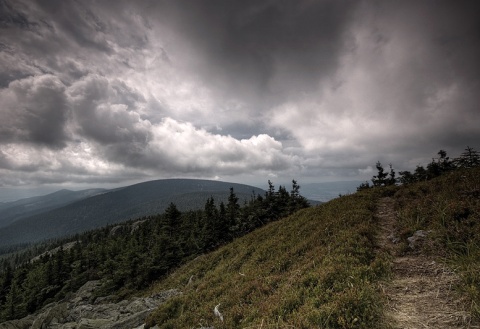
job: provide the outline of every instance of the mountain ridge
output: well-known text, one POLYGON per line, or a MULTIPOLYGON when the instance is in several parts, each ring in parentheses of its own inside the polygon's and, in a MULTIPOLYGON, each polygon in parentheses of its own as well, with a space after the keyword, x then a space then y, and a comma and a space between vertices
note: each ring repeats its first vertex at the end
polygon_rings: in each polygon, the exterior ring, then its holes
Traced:
POLYGON ((44 195, 20 199, 15 201, 7 202, 1 204, 0 211, 0 228, 8 225, 20 219, 35 215, 35 214, 48 211, 60 207, 64 206, 70 203, 102 193, 109 190, 98 188, 92 188, 83 190, 75 191, 63 189, 44 195))
MULTIPOLYGON (((171 202, 175 203, 180 210, 191 210, 203 207, 207 199, 212 196, 219 202, 226 201, 230 188, 233 187, 237 195, 242 201, 251 198, 253 191, 257 194, 264 194, 264 190, 249 185, 209 180, 185 179, 166 179, 149 181, 102 192, 59 207, 18 219, 6 226, 0 227, 0 248, 39 241, 71 235, 99 227, 145 216, 158 214, 164 211, 171 202)), ((48 195, 63 195, 67 191, 61 190, 48 195)), ((37 200, 42 197, 34 197, 33 201, 37 200)), ((24 200, 18 204, 28 202, 24 200)))

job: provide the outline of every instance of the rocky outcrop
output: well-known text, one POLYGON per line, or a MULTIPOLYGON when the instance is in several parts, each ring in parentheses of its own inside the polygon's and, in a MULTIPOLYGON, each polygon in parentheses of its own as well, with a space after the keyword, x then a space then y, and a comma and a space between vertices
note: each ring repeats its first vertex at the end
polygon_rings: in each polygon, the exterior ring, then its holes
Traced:
POLYGON ((130 231, 130 234, 133 234, 140 226, 142 224, 148 220, 139 220, 129 224, 124 224, 115 226, 111 228, 110 232, 110 236, 116 236, 124 233, 130 231))
POLYGON ((94 292, 100 285, 100 281, 90 281, 80 288, 73 297, 65 301, 50 304, 45 307, 34 315, 30 315, 22 319, 5 322, 0 325, 0 329, 117 329, 130 329, 143 328, 144 321, 150 312, 171 297, 181 293, 174 289, 165 291, 148 297, 139 298, 138 297, 116 303, 111 302, 112 298, 108 296, 101 298, 94 298, 94 292))
POLYGON ((409 244, 409 248, 415 250, 425 239, 428 236, 429 232, 422 230, 418 230, 411 236, 407 238, 409 244))
POLYGON ((64 250, 62 251, 67 251, 74 247, 77 243, 76 241, 72 241, 74 242, 69 242, 62 245, 51 250, 45 252, 31 259, 30 262, 33 262, 38 260, 45 256, 51 256, 55 254, 61 250, 62 249, 64 250))

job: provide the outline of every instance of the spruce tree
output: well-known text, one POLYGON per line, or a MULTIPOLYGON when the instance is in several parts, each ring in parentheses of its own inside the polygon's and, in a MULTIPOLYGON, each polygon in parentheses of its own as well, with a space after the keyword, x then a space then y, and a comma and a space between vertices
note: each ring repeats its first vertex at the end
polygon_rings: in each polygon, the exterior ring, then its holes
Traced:
POLYGON ((376 166, 376 168, 378 172, 378 174, 372 178, 372 182, 374 186, 382 186, 386 185, 386 179, 388 175, 388 173, 386 173, 385 174, 384 169, 380 161, 377 161, 376 166))
POLYGON ((480 166, 480 153, 468 146, 467 147, 463 153, 461 154, 459 158, 455 159, 455 163, 458 167, 463 168, 472 168, 478 166, 480 166))
POLYGON ((238 230, 237 219, 239 215, 239 212, 240 206, 238 203, 238 198, 234 192, 234 190, 232 186, 230 189, 230 193, 228 198, 228 202, 226 207, 227 219, 228 228, 230 233, 230 236, 233 237, 235 236, 235 232, 238 230))

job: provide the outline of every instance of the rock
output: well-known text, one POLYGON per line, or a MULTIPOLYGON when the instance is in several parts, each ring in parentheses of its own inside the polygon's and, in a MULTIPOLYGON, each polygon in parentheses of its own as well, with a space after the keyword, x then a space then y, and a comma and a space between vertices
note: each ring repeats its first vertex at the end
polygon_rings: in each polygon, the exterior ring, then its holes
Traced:
POLYGON ((86 283, 81 287, 79 289, 76 293, 74 298, 77 300, 84 301, 91 299, 93 296, 94 291, 95 291, 101 286, 101 282, 98 280, 94 281, 89 281, 86 283))
POLYGON ((0 329, 93 329, 97 328, 106 329, 121 329, 144 328, 144 322, 149 313, 168 299, 181 293, 177 289, 167 290, 149 297, 140 298, 138 297, 116 303, 111 302, 114 296, 108 296, 100 300, 97 298, 94 303, 92 302, 94 293, 101 285, 100 281, 90 281, 83 285, 71 298, 64 301, 47 305, 34 315, 30 315, 25 318, 18 320, 8 321, 0 324, 0 329))
POLYGON ((108 319, 87 319, 83 318, 82 320, 81 318, 78 324, 77 329, 96 329, 105 328, 113 323, 112 322, 112 321, 108 319))
POLYGON ((63 249, 63 251, 67 251, 74 247, 77 243, 76 241, 72 242, 69 242, 53 249, 45 252, 31 259, 30 262, 38 261, 39 260, 43 257, 49 255, 47 256, 51 256, 55 254, 61 250, 59 249, 63 249))
POLYGON ((116 236, 122 234, 124 231, 124 226, 122 225, 117 225, 112 228, 109 233, 109 236, 116 236))
POLYGON ((145 220, 140 220, 135 222, 134 222, 131 227, 131 232, 129 233, 133 234, 139 227, 139 226, 145 222, 147 221, 145 220))
POLYGON ((420 243, 427 237, 429 233, 426 231, 422 230, 418 230, 411 236, 407 238, 407 239, 409 243, 409 248, 413 249, 417 249, 416 248, 418 245, 420 243))
POLYGON ((397 237, 395 233, 391 233, 391 234, 387 236, 387 240, 388 239, 394 244, 396 244, 400 242, 400 238, 398 236, 397 237))
POLYGON ((41 313, 36 317, 32 324, 31 329, 43 329, 43 325, 46 323, 53 324, 57 324, 60 322, 67 322, 62 320, 68 318, 68 311, 66 303, 54 303, 48 305, 43 308, 41 313))
POLYGON ((9 321, 1 323, 0 324, 0 329, 30 329, 34 320, 34 316, 30 315, 22 319, 9 321))

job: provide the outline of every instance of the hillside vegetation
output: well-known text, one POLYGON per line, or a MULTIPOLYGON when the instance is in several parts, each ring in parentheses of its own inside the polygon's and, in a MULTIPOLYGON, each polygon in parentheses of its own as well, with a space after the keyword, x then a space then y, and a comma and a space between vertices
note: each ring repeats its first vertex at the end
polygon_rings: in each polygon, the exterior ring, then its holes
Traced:
POLYGON ((220 328, 348 328, 352 327, 367 328, 382 328, 382 310, 383 298, 378 288, 378 282, 389 275, 388 255, 377 251, 375 239, 377 227, 374 215, 377 193, 357 193, 357 194, 336 199, 318 207, 305 209, 287 218, 270 224, 210 254, 202 256, 189 263, 156 285, 155 291, 178 288, 185 292, 181 296, 175 297, 155 311, 147 322, 149 326, 157 325, 161 328, 194 328, 202 326, 220 328), (214 307, 218 305, 224 321, 214 315, 214 307))
MULTIPOLYGON (((251 186, 217 181, 186 179, 166 179, 141 183, 109 191, 55 208, 26 216, 25 209, 14 208, 19 211, 17 218, 10 218, 10 225, 0 228, 0 253, 8 251, 13 247, 43 241, 47 239, 56 239, 72 235, 108 225, 142 217, 154 215, 164 212, 173 201, 180 211, 201 209, 209 197, 214 197, 217 201, 227 202, 230 187, 234 188, 237 196, 241 202, 250 199, 252 192, 259 194, 265 193, 261 189, 251 186)), ((42 197, 44 204, 46 198, 42 197)))
POLYGON ((21 261, 19 253, 14 257, 2 259, 0 277, 0 321, 17 319, 33 313, 48 304, 66 298, 90 280, 99 280, 103 281, 94 295, 98 296, 115 295, 119 299, 146 287, 155 280, 165 276, 174 268, 197 256, 214 249, 239 237, 271 221, 279 219, 308 206, 308 201, 299 194, 299 187, 294 180, 290 193, 281 185, 276 192, 271 182, 268 190, 263 196, 254 194, 242 206, 238 197, 231 186, 228 196, 227 202, 216 203, 212 195, 206 202, 203 210, 181 212, 172 202, 163 214, 142 218, 122 224, 109 226, 79 235, 66 240, 60 240, 53 246, 57 248, 32 259, 28 258, 21 261))
POLYGON ((98 194, 106 192, 106 189, 90 189, 78 191, 72 191, 64 189, 59 191, 42 196, 32 197, 10 202, 0 204, 0 228, 8 225, 20 219, 28 217, 60 207, 98 194))
POLYGON ((147 327, 156 325, 160 328, 195 328, 204 327, 227 328, 389 328, 391 324, 385 316, 384 308, 387 298, 380 287, 391 277, 391 256, 382 247, 378 238, 379 224, 375 215, 378 202, 385 197, 393 198, 401 246, 406 254, 413 252, 427 254, 444 263, 460 276, 460 284, 455 287, 456 297, 463 302, 472 315, 472 321, 479 321, 480 315, 480 167, 451 171, 431 180, 397 186, 387 186, 362 190, 356 194, 342 197, 317 207, 302 210, 287 218, 270 224, 210 254, 199 257, 157 284, 152 292, 173 288, 179 288, 184 294, 173 298, 156 310, 147 321, 147 327), (426 242, 416 251, 409 249, 407 238, 418 230, 424 230, 430 233, 426 242), (213 314, 215 307, 222 317, 213 314))
POLYGON ((373 177, 374 188, 362 184, 357 193, 340 197, 322 205, 306 208, 307 202, 299 193, 299 187, 294 180, 291 193, 281 186, 275 191, 272 183, 264 195, 253 195, 242 207, 232 188, 226 203, 216 204, 213 198, 208 199, 201 211, 180 212, 172 203, 164 214, 90 232, 69 241, 60 241, 56 252, 44 255, 35 261, 13 266, 11 261, 3 261, 3 271, 0 276, 0 314, 3 320, 20 318, 51 302, 63 299, 90 280, 100 280, 100 285, 93 298, 114 294, 120 300, 132 294, 159 295, 166 291, 178 292, 148 315, 145 327, 174 328, 396 328, 388 314, 388 284, 395 276, 397 268, 392 265, 398 253, 405 255, 425 255, 425 259, 432 259, 457 277, 449 297, 470 314, 465 322, 465 328, 477 328, 480 319, 480 167, 476 155, 467 158, 476 161, 452 162, 442 153, 440 160, 435 160, 423 171, 419 166, 413 175, 402 171, 403 185, 396 185, 393 168, 386 175, 378 162, 379 174, 373 177), (396 233, 395 255, 385 245, 385 215, 387 209, 396 233), (419 231, 425 232, 424 239, 412 249, 408 239, 419 231))

